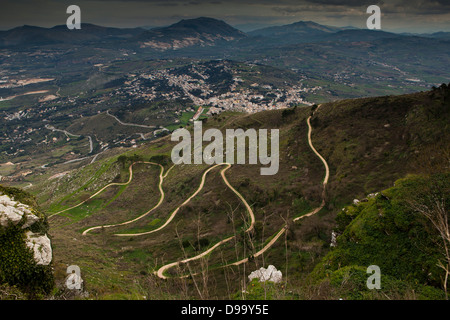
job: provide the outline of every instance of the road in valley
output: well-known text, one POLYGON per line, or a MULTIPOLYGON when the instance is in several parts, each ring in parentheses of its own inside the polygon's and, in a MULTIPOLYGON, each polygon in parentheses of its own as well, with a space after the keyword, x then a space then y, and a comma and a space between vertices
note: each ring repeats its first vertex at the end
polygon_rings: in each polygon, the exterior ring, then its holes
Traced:
POLYGON ((138 124, 128 123, 123 122, 114 115, 110 114, 108 109, 106 112, 107 115, 112 117, 120 124, 126 126, 132 126, 151 129, 157 128, 155 126, 151 126, 138 124))

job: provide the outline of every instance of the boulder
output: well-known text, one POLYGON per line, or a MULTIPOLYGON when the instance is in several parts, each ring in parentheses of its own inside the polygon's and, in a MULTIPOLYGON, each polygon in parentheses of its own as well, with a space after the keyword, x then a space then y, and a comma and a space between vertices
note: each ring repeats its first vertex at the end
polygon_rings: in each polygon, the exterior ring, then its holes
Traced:
POLYGON ((52 260, 52 249, 50 240, 47 235, 43 235, 35 234, 30 231, 26 232, 27 239, 26 244, 33 252, 34 259, 38 265, 49 265, 52 260))
POLYGON ((331 247, 336 247, 337 245, 337 234, 333 229, 331 236, 330 248, 331 247))
POLYGON ((0 195, 0 226, 7 227, 9 223, 14 223, 12 224, 17 225, 22 219, 25 215, 25 222, 22 227, 22 229, 28 228, 40 219, 32 213, 32 208, 22 203, 13 200, 7 195, 0 195))
POLYGON ((282 279, 282 275, 281 271, 277 270, 273 265, 269 265, 267 269, 262 267, 258 270, 254 271, 248 276, 249 280, 250 281, 251 281, 255 278, 259 279, 260 282, 271 281, 275 283, 279 283, 282 279))

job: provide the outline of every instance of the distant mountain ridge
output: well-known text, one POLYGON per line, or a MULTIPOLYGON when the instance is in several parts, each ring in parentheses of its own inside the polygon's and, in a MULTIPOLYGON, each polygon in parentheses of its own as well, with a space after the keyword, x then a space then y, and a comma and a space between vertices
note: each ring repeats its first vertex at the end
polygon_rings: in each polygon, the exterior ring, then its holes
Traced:
POLYGON ((223 21, 211 18, 203 17, 193 19, 184 19, 174 24, 167 27, 154 28, 143 33, 137 37, 139 43, 141 48, 149 47, 157 50, 178 49, 193 46, 212 46, 223 41, 231 41, 241 39, 247 37, 245 33, 229 25, 223 21))
POLYGON ((241 31, 232 27, 223 21, 211 18, 199 17, 201 18, 182 20, 176 23, 166 27, 159 27, 150 29, 138 28, 128 28, 124 29, 120 28, 106 27, 89 24, 82 24, 80 30, 69 30, 65 25, 61 25, 49 28, 30 26, 26 25, 5 31, 0 31, 0 47, 54 45, 68 43, 81 43, 85 44, 112 41, 128 41, 127 45, 132 45, 138 44, 142 48, 151 48, 161 50, 176 49, 199 45, 200 46, 212 46, 222 41, 231 41, 241 39, 248 36, 241 31))
POLYGON ((144 32, 144 29, 138 28, 123 28, 104 27, 91 24, 81 24, 81 30, 70 30, 64 25, 60 25, 50 28, 39 27, 26 25, 9 30, 0 32, 0 47, 29 46, 35 46, 56 44, 69 43, 85 43, 102 41, 128 39, 140 33, 144 32))
POLYGON ((450 40, 450 32, 437 32, 435 33, 423 35, 421 36, 427 36, 433 38, 439 39, 450 40))
POLYGON ((70 30, 64 25, 60 25, 50 28, 46 28, 26 25, 5 31, 0 31, 0 47, 22 47, 70 44, 77 44, 128 48, 159 51, 160 52, 177 50, 194 47, 213 47, 217 45, 226 45, 238 48, 259 48, 306 43, 329 42, 347 42, 370 41, 389 38, 402 38, 416 37, 433 38, 437 40, 450 40, 450 32, 439 32, 431 34, 400 34, 377 30, 360 29, 353 27, 339 27, 323 25, 310 21, 301 21, 286 25, 266 27, 245 33, 221 20, 205 17, 200 17, 193 19, 184 19, 171 25, 162 27, 124 28, 105 27, 87 23, 83 24, 81 30, 70 30))
POLYGON ((291 33, 303 33, 301 34, 310 33, 332 33, 345 29, 343 28, 335 27, 323 25, 310 21, 300 21, 290 24, 286 25, 269 27, 255 30, 248 33, 249 35, 254 36, 277 36, 286 34, 291 33))
POLYGON ((249 36, 257 39, 261 39, 265 43, 269 43, 273 45, 288 45, 302 43, 322 42, 329 41, 368 41, 401 36, 390 32, 369 30, 365 29, 360 29, 353 27, 338 27, 322 25, 311 21, 301 21, 286 25, 263 28, 248 33, 249 36))

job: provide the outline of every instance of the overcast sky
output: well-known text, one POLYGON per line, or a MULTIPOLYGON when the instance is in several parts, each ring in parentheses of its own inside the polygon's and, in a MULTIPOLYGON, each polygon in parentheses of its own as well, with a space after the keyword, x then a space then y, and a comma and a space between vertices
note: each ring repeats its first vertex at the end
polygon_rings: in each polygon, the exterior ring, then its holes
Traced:
POLYGON ((423 32, 450 31, 450 0, 387 0, 383 1, 371 0, 193 0, 189 1, 175 0, 69 0, 2 0, 0 4, 0 29, 4 30, 23 25, 32 25, 48 27, 65 24, 67 19, 66 8, 73 3, 81 7, 82 23, 92 23, 105 26, 124 27, 151 26, 159 26, 168 25, 184 18, 195 18, 201 16, 216 18, 220 19, 244 31, 248 31, 255 28, 270 25, 279 25, 308 20, 332 26, 352 26, 366 28, 366 19, 370 16, 365 12, 369 5, 375 4, 380 6, 382 14, 382 29, 386 31, 403 32, 423 32))

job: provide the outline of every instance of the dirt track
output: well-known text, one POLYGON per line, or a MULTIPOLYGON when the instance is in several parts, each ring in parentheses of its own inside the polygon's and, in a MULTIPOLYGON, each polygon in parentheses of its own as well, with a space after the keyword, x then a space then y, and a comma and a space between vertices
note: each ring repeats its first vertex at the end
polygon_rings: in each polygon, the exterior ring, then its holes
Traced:
MULTIPOLYGON (((325 205, 325 189, 329 179, 329 167, 326 161, 314 147, 311 139, 312 133, 312 127, 310 122, 311 116, 307 118, 308 132, 308 141, 309 145, 315 154, 320 158, 324 165, 325 169, 325 176, 323 182, 322 200, 321 205, 310 212, 304 215, 293 219, 294 222, 313 215, 320 211, 325 205)), ((157 270, 155 273, 160 279, 168 279, 164 276, 164 272, 171 268, 180 264, 181 263, 185 263, 199 259, 207 255, 221 245, 233 239, 234 236, 221 241, 206 251, 194 257, 171 263, 164 266, 157 270)), ((261 255, 273 246, 273 244, 284 234, 288 226, 284 226, 271 240, 269 243, 252 256, 255 258, 261 255)), ((228 187, 234 191, 246 205, 248 211, 253 213, 243 197, 228 183, 224 174, 225 168, 221 173, 224 180, 228 187)), ((245 258, 236 262, 221 266, 222 268, 230 266, 236 266, 248 262, 249 258, 245 258)), ((321 106, 320 104, 316 110, 318 110, 321 106)), ((252 218, 254 222, 254 215, 252 218)))
MULTIPOLYGON (((238 196, 245 206, 251 219, 250 225, 246 232, 253 230, 255 222, 255 217, 253 211, 244 198, 238 191, 233 188, 226 178, 225 173, 232 165, 228 163, 220 163, 209 168, 203 173, 200 185, 194 193, 172 212, 164 224, 158 228, 150 231, 140 233, 128 234, 115 234, 116 236, 127 237, 133 237, 151 234, 159 231, 163 229, 173 220, 180 209, 198 195, 204 186, 206 177, 209 172, 219 166, 227 166, 221 172, 221 176, 226 185, 238 196)), ((136 218, 131 220, 116 224, 104 225, 92 227, 84 231, 83 236, 96 229, 122 226, 132 223, 146 216, 160 206, 164 200, 165 196, 162 186, 164 180, 173 167, 169 168, 167 172, 163 175, 165 169, 160 164, 149 162, 137 162, 130 165, 129 170, 130 175, 128 181, 124 183, 111 183, 101 189, 82 202, 70 208, 65 209, 50 216, 50 218, 54 216, 77 207, 101 193, 107 188, 111 186, 120 186, 127 185, 133 180, 133 172, 132 168, 135 163, 143 163, 161 166, 159 188, 161 195, 159 202, 147 212, 136 218)), ((310 147, 313 151, 320 159, 324 165, 325 169, 325 176, 323 182, 322 202, 320 206, 308 213, 299 217, 293 219, 294 222, 313 215, 320 211, 325 206, 325 189, 329 179, 329 168, 326 161, 315 148, 312 142, 311 136, 312 136, 311 116, 307 118, 308 132, 308 142, 310 147)), ((233 239, 233 236, 220 241, 210 248, 196 256, 165 265, 158 269, 155 273, 159 278, 167 279, 164 273, 171 268, 180 264, 185 263, 199 259, 210 253, 223 244, 233 239)), ((272 239, 269 243, 256 253, 252 257, 258 257, 271 248, 274 243, 282 236, 287 229, 285 225, 272 239)), ((228 264, 220 267, 235 266, 248 262, 248 257, 239 261, 228 264)), ((320 109, 320 104, 316 110, 320 109)))

